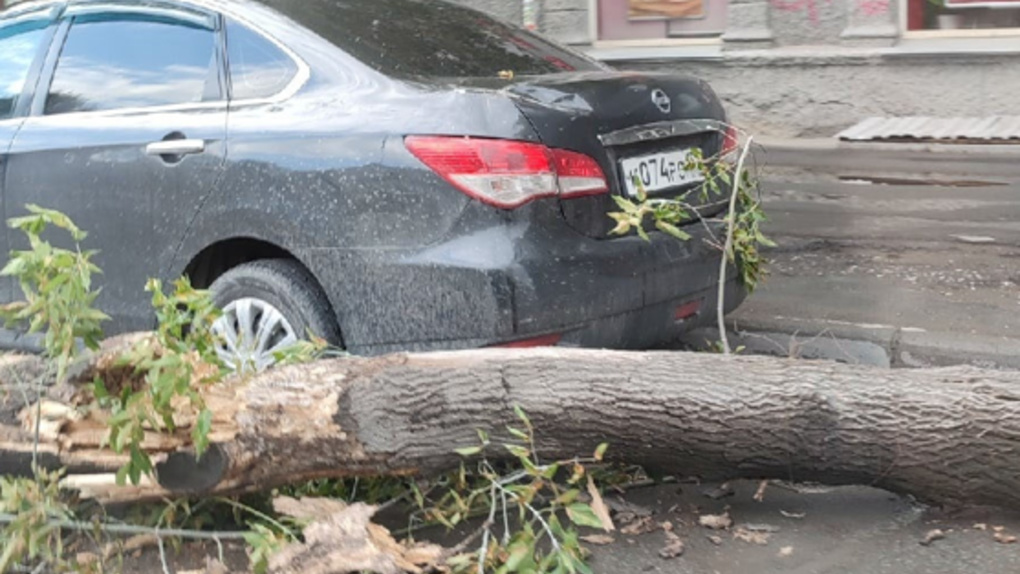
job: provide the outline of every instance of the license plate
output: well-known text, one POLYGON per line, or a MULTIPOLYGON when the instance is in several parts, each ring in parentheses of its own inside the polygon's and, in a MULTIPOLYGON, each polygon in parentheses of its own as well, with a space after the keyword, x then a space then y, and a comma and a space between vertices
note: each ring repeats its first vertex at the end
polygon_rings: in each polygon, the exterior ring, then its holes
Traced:
POLYGON ((691 183, 702 181, 704 177, 699 169, 686 170, 685 166, 689 161, 692 150, 688 149, 683 149, 623 159, 619 162, 623 176, 626 194, 630 197, 638 197, 638 181, 640 181, 646 193, 650 193, 691 183))

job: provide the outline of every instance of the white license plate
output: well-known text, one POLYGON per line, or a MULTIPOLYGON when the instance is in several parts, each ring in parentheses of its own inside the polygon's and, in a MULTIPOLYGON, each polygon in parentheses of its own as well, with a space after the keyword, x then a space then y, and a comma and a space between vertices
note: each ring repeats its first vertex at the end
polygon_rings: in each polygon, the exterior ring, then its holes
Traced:
POLYGON ((687 149, 659 153, 624 159, 619 162, 623 176, 626 194, 632 198, 638 196, 638 180, 646 193, 650 193, 695 182, 702 181, 704 177, 700 170, 686 170, 692 150, 687 149))

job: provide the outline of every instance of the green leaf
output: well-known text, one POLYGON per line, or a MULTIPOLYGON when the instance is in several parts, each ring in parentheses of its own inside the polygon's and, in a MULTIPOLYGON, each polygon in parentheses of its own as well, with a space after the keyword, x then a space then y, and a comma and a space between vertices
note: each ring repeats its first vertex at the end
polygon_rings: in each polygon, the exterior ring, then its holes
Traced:
POLYGON ((523 572, 525 571, 521 568, 526 560, 533 558, 535 551, 534 543, 530 543, 523 541, 519 541, 511 544, 508 548, 508 557, 505 563, 505 567, 508 572, 523 572))
POLYGON ((456 448, 454 452, 463 457, 469 457, 474 456, 482 452, 482 446, 474 446, 470 447, 456 448))
POLYGON ((632 215, 636 214, 638 207, 637 205, 628 199, 622 196, 616 195, 612 195, 611 197, 620 209, 626 214, 632 215))
POLYGON ((533 428, 530 420, 522 408, 518 405, 514 405, 514 410, 515 414, 525 425, 529 429, 533 428))
POLYGON ((121 486, 125 486, 127 483, 127 477, 129 469, 130 469, 131 463, 129 462, 119 468, 116 473, 115 477, 115 481, 116 485, 121 486))
POLYGON ((556 475, 559 470, 560 466, 559 464, 549 464, 541 474, 542 477, 548 480, 550 480, 556 475))
POLYGON ((102 378, 101 379, 97 374, 93 381, 93 393, 97 400, 103 401, 109 398, 109 393, 102 378))
POLYGON ((633 179, 634 184, 637 189, 637 199, 641 202, 645 202, 647 199, 647 194, 646 190, 642 181, 639 177, 635 175, 633 179))
POLYGON ((681 230, 675 226, 662 220, 658 220, 655 224, 658 229, 682 241, 686 241, 691 239, 691 235, 681 230))
POLYGON ((518 429, 508 426, 506 428, 511 435, 518 439, 526 441, 529 440, 527 433, 518 429))
POLYGON ((606 452, 608 448, 609 444, 605 442, 599 444, 594 453, 594 459, 597 461, 602 461, 606 452))
POLYGON ((580 489, 570 489, 563 492, 558 496, 554 500, 554 504, 561 505, 569 505, 575 502, 580 493, 580 489))
POLYGON ((510 454, 520 459, 528 459, 530 456, 530 450, 527 448, 519 445, 505 444, 504 446, 510 454))
POLYGON ((192 435, 196 453, 196 458, 200 458, 208 448, 209 442, 209 434, 211 430, 212 418, 212 412, 208 409, 203 409, 197 418, 195 426, 193 430, 192 435))
POLYGON ((627 221, 622 220, 618 220, 617 225, 610 231, 610 235, 624 235, 628 233, 631 228, 631 224, 627 221))
POLYGON ((566 509, 567 515, 575 525, 594 528, 603 528, 602 522, 588 504, 579 502, 569 505, 566 509))

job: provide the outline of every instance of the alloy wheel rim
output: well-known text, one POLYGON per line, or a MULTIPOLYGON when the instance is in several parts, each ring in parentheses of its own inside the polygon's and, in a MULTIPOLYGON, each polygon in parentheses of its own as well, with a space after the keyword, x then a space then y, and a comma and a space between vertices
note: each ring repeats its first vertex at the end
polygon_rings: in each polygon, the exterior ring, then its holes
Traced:
POLYGON ((212 329, 217 338, 216 352, 225 365, 238 372, 259 372, 273 365, 276 361, 275 354, 299 341, 291 324, 277 308, 265 301, 254 298, 242 298, 231 302, 223 308, 222 315, 214 323, 212 329))

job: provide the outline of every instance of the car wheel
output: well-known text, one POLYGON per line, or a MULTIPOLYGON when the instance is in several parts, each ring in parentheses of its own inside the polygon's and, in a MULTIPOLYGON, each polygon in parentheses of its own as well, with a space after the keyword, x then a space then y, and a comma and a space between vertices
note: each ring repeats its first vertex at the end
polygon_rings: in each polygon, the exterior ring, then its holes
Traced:
POLYGON ((275 362, 275 353, 299 341, 310 333, 332 344, 340 344, 339 328, 329 302, 314 278, 299 262, 286 259, 271 259, 249 262, 230 269, 214 281, 210 288, 214 304, 223 311, 213 326, 213 332, 219 339, 217 353, 227 366, 234 370, 244 372, 256 372, 266 369, 275 362))

